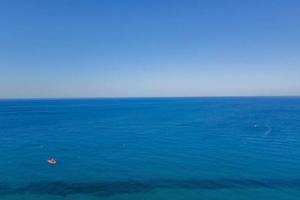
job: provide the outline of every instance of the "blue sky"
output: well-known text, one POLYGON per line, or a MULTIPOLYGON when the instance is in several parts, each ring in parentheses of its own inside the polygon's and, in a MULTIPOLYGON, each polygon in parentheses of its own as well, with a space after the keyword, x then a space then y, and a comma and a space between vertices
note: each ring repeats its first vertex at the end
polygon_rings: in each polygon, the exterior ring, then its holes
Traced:
POLYGON ((42 0, 1 0, 0 5, 0 98, 36 98, 59 97, 124 97, 167 96, 237 96, 300 95, 300 1, 296 0, 185 0, 150 0, 42 0))

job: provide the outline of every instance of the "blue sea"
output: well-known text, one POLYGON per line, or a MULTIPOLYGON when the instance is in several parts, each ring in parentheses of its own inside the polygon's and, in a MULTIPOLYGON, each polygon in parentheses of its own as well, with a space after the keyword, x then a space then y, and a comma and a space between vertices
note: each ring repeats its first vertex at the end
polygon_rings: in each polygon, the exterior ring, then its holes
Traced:
POLYGON ((226 98, 153 98, 95 99, 0 100, 0 200, 8 200, 136 200, 251 200, 255 199, 300 200, 300 97, 228 97, 226 98), (57 158, 57 164, 53 167, 47 163, 48 158, 57 158))

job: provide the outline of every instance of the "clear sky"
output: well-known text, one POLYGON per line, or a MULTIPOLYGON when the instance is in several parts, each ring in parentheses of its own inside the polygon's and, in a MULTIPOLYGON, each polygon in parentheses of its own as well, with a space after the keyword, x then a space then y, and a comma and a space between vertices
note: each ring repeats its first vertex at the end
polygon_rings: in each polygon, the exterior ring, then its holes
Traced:
POLYGON ((0 0, 0 98, 92 97, 181 96, 219 96, 300 95, 300 0, 144 0, 18 0, 0 0))

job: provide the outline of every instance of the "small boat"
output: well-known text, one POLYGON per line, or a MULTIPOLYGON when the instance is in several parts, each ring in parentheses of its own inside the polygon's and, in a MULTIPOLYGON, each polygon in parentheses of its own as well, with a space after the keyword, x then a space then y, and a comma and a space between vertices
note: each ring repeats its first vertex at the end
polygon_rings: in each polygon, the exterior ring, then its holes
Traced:
POLYGON ((47 162, 52 165, 54 165, 58 162, 56 160, 52 158, 53 159, 49 159, 47 162))

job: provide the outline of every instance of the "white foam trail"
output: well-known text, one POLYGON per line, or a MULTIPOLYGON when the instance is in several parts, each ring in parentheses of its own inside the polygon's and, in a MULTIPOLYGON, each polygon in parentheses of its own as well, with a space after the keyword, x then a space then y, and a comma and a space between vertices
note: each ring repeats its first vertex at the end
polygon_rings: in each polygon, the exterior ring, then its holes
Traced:
POLYGON ((272 131, 272 127, 268 126, 265 126, 268 128, 264 134, 267 135, 269 135, 272 131))
POLYGON ((256 128, 261 127, 265 127, 268 129, 264 132, 264 136, 265 134, 266 136, 270 134, 272 131, 272 127, 268 126, 270 125, 260 126, 256 124, 254 124, 253 127, 256 128))

